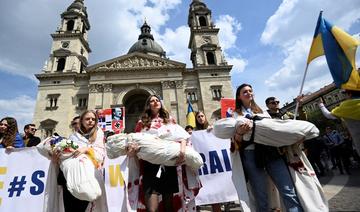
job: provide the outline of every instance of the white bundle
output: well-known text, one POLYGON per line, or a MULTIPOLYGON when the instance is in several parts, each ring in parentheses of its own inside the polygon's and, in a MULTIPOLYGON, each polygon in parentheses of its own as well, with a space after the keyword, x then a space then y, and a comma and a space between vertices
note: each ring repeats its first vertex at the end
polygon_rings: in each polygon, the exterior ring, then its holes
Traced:
MULTIPOLYGON (((265 118, 264 119, 255 121, 256 125, 255 129, 254 142, 266 145, 278 147, 290 145, 295 143, 301 140, 306 140, 317 137, 319 135, 319 131, 317 127, 313 124, 309 122, 300 120, 285 120, 265 118)), ((236 127, 240 125, 250 121, 250 127, 252 127, 253 121, 243 117, 236 118, 238 119, 231 118, 227 118, 221 119, 215 122, 213 130, 215 135, 220 138, 227 139, 232 137, 235 133, 236 127)), ((249 140, 252 132, 251 131, 246 134, 243 137, 244 140, 249 140)))
POLYGON ((55 152, 60 152, 60 168, 63 173, 67 183, 67 187, 71 194, 80 200, 93 201, 101 196, 102 192, 98 181, 95 176, 95 167, 91 159, 86 154, 82 154, 76 158, 72 157, 73 153, 74 152, 70 152, 70 148, 78 148, 78 146, 71 141, 57 136, 53 136, 45 139, 37 145, 38 152, 44 156, 51 159, 51 155, 55 152))
POLYGON ((91 202, 99 198, 102 194, 101 188, 99 183, 95 176, 95 167, 93 163, 86 154, 81 154, 78 158, 69 157, 68 159, 62 160, 60 164, 60 168, 62 171, 66 180, 66 185, 70 193, 75 197, 79 199, 91 202))
MULTIPOLYGON (((148 131, 139 133, 121 134, 114 135, 109 137, 106 144, 107 154, 109 158, 115 158, 121 155, 125 155, 127 146, 132 143, 137 143, 140 149, 137 155, 139 158, 145 160, 154 164, 159 164, 169 166, 176 166, 176 161, 180 151, 180 143, 175 141, 177 140, 186 139, 190 135, 182 132, 179 128, 181 126, 172 125, 168 124, 171 126, 165 125, 165 129, 158 130, 157 132, 153 131, 149 133, 148 131)), ((201 167, 203 163, 203 161, 199 153, 195 151, 192 147, 186 146, 185 153, 185 164, 195 170, 201 167)))

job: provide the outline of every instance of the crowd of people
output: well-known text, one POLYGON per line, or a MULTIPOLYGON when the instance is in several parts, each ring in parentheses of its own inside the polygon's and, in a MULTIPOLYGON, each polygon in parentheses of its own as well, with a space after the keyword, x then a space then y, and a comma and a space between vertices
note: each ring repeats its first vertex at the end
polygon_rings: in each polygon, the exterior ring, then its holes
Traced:
MULTIPOLYGON (((273 204, 271 198, 274 198, 267 188, 272 186, 277 189, 278 193, 281 198, 286 211, 306 211, 304 203, 300 201, 301 195, 297 189, 292 175, 289 170, 292 155, 289 148, 300 148, 306 152, 308 159, 319 178, 338 168, 340 174, 351 174, 351 169, 355 163, 360 163, 360 158, 357 151, 354 147, 353 139, 359 139, 353 131, 344 131, 340 133, 328 125, 325 132, 319 137, 305 141, 301 140, 296 145, 280 147, 276 147, 260 144, 254 142, 254 133, 249 121, 258 117, 284 120, 292 119, 294 115, 279 108, 280 102, 276 97, 270 97, 265 100, 267 110, 261 109, 255 101, 253 87, 248 84, 242 84, 236 89, 235 108, 232 118, 244 117, 250 120, 237 127, 231 141, 230 149, 233 157, 240 155, 238 159, 242 162, 246 180, 250 186, 248 190, 253 194, 256 211, 279 210, 280 205, 273 204), (249 132, 253 132, 251 138, 246 141, 244 135, 249 132)), ((186 146, 191 146, 191 139, 177 140, 181 148, 176 161, 176 166, 168 166, 153 164, 147 161, 137 159, 136 154, 139 150, 138 146, 134 144, 128 146, 126 151, 129 158, 129 163, 133 163, 133 173, 129 175, 129 182, 128 193, 129 197, 137 201, 131 201, 133 209, 140 211, 156 211, 160 209, 166 211, 190 211, 195 209, 195 197, 201 187, 201 182, 192 183, 192 188, 188 181, 184 163, 185 157, 184 153, 186 146)), ((73 151, 73 157, 79 157, 90 152, 94 155, 97 162, 102 165, 106 155, 105 145, 106 137, 111 136, 111 132, 104 133, 98 125, 98 117, 96 111, 88 110, 73 118, 71 125, 74 133, 68 137, 80 147, 73 151)), ((34 124, 26 124, 22 136, 19 132, 16 120, 11 117, 5 117, 0 120, 0 148, 5 148, 9 151, 13 148, 31 147, 40 144, 40 138, 35 136, 37 129, 34 124)), ((163 126, 169 124, 176 124, 175 120, 165 108, 160 97, 152 94, 146 101, 144 110, 133 131, 145 133, 156 131, 163 126)), ((92 202, 81 200, 73 196, 68 190, 63 172, 59 170, 56 176, 57 185, 62 189, 62 198, 65 211, 87 211, 91 210, 106 211, 106 204, 103 199, 92 202)), ((195 115, 196 127, 186 126, 185 130, 191 135, 193 131, 204 130, 211 132, 212 128, 204 112, 198 111, 195 115)), ((333 119, 341 117, 341 113, 332 114, 324 108, 324 104, 318 104, 326 117, 333 119)), ((53 167, 59 167, 59 154, 52 154, 52 163, 53 167)), ((221 211, 221 203, 211 205, 213 211, 221 211)), ((101 182, 103 168, 99 166, 96 174, 101 182)), ((306 113, 299 112, 298 119, 306 120, 306 113)), ((48 204, 46 211, 53 211, 48 204)), ((300 105, 302 100, 298 98, 300 105)))

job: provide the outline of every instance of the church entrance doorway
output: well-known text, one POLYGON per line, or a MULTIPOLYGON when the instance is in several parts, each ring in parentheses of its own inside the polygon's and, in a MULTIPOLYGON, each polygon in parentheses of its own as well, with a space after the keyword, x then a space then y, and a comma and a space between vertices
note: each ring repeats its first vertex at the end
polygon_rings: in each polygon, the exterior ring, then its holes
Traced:
POLYGON ((142 113, 144 109, 146 99, 149 97, 150 93, 145 90, 141 89, 135 89, 130 91, 124 96, 123 100, 123 104, 125 107, 125 133, 129 133, 134 132, 135 127, 138 120, 139 120, 142 113))

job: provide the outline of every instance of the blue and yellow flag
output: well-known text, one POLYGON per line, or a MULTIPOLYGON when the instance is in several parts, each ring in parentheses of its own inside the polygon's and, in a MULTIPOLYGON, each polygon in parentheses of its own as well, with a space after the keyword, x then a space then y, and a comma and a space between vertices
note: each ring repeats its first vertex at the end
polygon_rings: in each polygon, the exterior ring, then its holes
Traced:
POLYGON ((191 103, 188 99, 188 110, 186 118, 187 116, 187 125, 190 125, 195 128, 196 126, 195 118, 195 114, 192 107, 191 103))
POLYGON ((355 62, 355 55, 357 47, 360 43, 359 41, 341 29, 333 25, 327 21, 322 17, 322 10, 319 16, 312 43, 308 58, 307 63, 308 64, 314 59, 320 56, 325 55, 327 62, 329 68, 333 79, 337 87, 344 89, 353 90, 360 90, 360 74, 357 70, 355 62))

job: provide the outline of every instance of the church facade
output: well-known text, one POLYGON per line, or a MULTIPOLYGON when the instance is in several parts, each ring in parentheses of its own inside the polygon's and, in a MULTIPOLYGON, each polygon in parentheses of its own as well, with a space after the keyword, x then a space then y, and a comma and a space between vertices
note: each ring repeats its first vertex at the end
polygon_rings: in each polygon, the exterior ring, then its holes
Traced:
POLYGON ((185 63, 168 59, 163 49, 155 40, 151 32, 151 28, 146 22, 142 25, 140 34, 137 41, 132 45, 127 54, 92 65, 88 65, 88 58, 91 51, 87 37, 90 30, 90 24, 83 0, 75 0, 61 15, 61 23, 55 33, 51 34, 53 41, 50 56, 41 73, 35 75, 39 81, 37 99, 33 121, 38 127, 42 138, 47 137, 55 132, 66 137, 71 133, 70 124, 72 118, 80 114, 87 109, 100 109, 120 107, 125 107, 125 132, 132 132, 136 122, 139 118, 144 107, 145 101, 149 95, 156 94, 162 98, 167 109, 180 125, 186 126, 187 103, 189 99, 194 109, 203 111, 209 119, 216 119, 220 117, 220 98, 233 98, 230 74, 232 66, 227 64, 222 52, 218 37, 219 29, 214 26, 212 21, 211 12, 201 0, 193 0, 189 9, 188 22, 190 33, 189 43, 188 47, 191 51, 190 58, 194 67, 188 69, 185 63))

